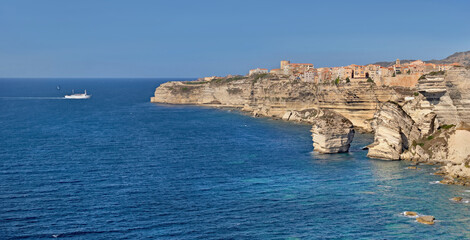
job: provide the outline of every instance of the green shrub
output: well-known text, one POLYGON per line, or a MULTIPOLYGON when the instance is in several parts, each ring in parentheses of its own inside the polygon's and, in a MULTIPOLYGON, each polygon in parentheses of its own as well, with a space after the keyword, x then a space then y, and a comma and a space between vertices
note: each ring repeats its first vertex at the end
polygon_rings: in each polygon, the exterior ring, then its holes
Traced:
POLYGON ((338 76, 335 80, 335 84, 338 85, 340 81, 340 80, 338 76))
POLYGON ((205 84, 209 82, 207 81, 187 81, 189 82, 184 82, 184 84, 192 85, 205 84))
POLYGON ((374 82, 369 76, 367 79, 367 82, 374 83, 374 82))
POLYGON ((350 83, 350 78, 348 76, 346 79, 346 83, 350 83))
POLYGON ((448 125, 444 124, 446 125, 442 125, 438 128, 443 129, 445 129, 446 130, 451 128, 455 126, 455 125, 452 124, 448 125))
POLYGON ((435 137, 431 135, 432 136, 428 136, 427 139, 427 140, 431 140, 435 137))
POLYGON ((427 74, 431 76, 439 75, 443 75, 446 73, 443 71, 434 71, 427 74))
POLYGON ((418 96, 420 94, 418 92, 414 92, 414 96, 418 96))

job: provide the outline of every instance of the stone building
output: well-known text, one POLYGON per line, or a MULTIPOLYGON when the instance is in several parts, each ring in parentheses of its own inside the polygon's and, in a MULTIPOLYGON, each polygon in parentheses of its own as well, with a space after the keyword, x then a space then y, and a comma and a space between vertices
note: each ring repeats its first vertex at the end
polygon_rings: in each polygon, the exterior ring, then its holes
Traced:
POLYGON ((249 75, 258 74, 268 73, 268 69, 262 68, 255 68, 257 69, 252 69, 249 71, 249 75))

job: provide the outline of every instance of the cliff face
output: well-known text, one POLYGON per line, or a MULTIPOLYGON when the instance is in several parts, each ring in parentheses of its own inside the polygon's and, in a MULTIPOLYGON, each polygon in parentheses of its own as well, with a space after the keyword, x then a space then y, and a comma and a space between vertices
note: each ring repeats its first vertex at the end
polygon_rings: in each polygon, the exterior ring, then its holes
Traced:
POLYGON ((417 103, 419 108, 435 112, 440 122, 444 124, 457 124, 461 122, 470 122, 470 70, 463 68, 457 68, 446 72, 445 75, 429 76, 424 79, 418 80, 417 89, 425 98, 417 103))
POLYGON ((374 119, 375 138, 374 143, 370 145, 368 157, 396 160, 400 159, 421 162, 441 163, 446 165, 442 170, 442 174, 447 175, 443 183, 454 183, 470 185, 470 128, 470 70, 463 68, 458 68, 441 75, 428 76, 424 79, 420 79, 417 88, 420 94, 413 99, 401 105, 390 103, 382 104, 374 119))
POLYGON ((406 94, 410 94, 409 90, 401 88, 380 87, 372 83, 353 83, 336 85, 332 84, 320 84, 308 83, 290 79, 268 76, 260 79, 253 78, 235 79, 219 79, 209 82, 170 82, 163 84, 156 89, 155 96, 150 101, 155 102, 177 104, 193 104, 226 107, 237 107, 257 115, 281 118, 289 111, 301 111, 305 109, 315 108, 328 109, 337 112, 347 118, 356 126, 371 130, 368 120, 372 119, 380 102, 390 101, 400 101, 406 94))
POLYGON ((409 148, 410 143, 418 138, 420 134, 419 130, 413 120, 398 104, 389 102, 381 104, 380 109, 376 114, 373 124, 375 132, 374 143, 368 146, 369 150, 367 157, 391 160, 399 160, 401 153, 409 148))

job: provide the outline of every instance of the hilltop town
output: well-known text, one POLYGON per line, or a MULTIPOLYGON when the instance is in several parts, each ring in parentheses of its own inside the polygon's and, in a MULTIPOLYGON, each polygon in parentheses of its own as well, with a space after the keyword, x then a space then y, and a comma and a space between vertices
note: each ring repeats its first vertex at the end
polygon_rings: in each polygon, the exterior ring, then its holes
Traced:
MULTIPOLYGON (((259 74, 271 74, 283 77, 288 77, 306 82, 317 83, 336 83, 361 82, 366 81, 380 83, 381 85, 411 87, 415 86, 419 78, 425 74, 433 72, 439 72, 446 71, 454 67, 462 66, 460 63, 443 64, 427 63, 421 60, 408 61, 402 64, 398 58, 392 66, 386 67, 376 64, 360 65, 352 64, 347 66, 315 68, 313 64, 309 63, 291 63, 290 61, 282 60, 279 68, 269 70, 266 68, 257 68, 249 70, 248 76, 259 74)), ((209 81, 220 77, 205 77, 204 80, 209 81)))
MULTIPOLYGON (((392 67, 385 67, 375 64, 370 64, 365 66, 361 65, 352 64, 348 66, 315 68, 313 64, 307 63, 292 63, 289 61, 281 61, 280 68, 276 69, 272 69, 269 73, 280 75, 287 75, 296 77, 303 81, 316 83, 329 82, 333 81, 337 79, 340 81, 364 81, 385 82, 391 85, 396 85, 405 76, 411 76, 417 79, 424 74, 437 71, 444 71, 448 70, 452 67, 461 65, 459 63, 445 64, 441 64, 425 63, 424 61, 418 60, 409 63, 401 64, 398 58, 392 67)), ((267 69, 257 68, 249 71, 249 75, 259 73, 267 73, 267 69)))

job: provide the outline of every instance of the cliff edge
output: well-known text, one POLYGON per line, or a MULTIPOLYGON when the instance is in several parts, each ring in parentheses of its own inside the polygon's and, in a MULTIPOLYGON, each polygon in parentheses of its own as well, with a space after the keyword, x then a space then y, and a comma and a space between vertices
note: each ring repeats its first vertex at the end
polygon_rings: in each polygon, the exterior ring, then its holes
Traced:
POLYGON ((448 184, 452 183, 466 185, 470 185, 470 148, 468 144, 470 140, 470 68, 456 68, 443 73, 433 74, 423 77, 418 83, 416 96, 404 103, 400 104, 388 102, 381 105, 373 120, 373 127, 375 131, 374 143, 369 146, 368 157, 390 160, 407 160, 432 164, 437 163, 445 165, 439 173, 445 175, 443 182, 448 184))

